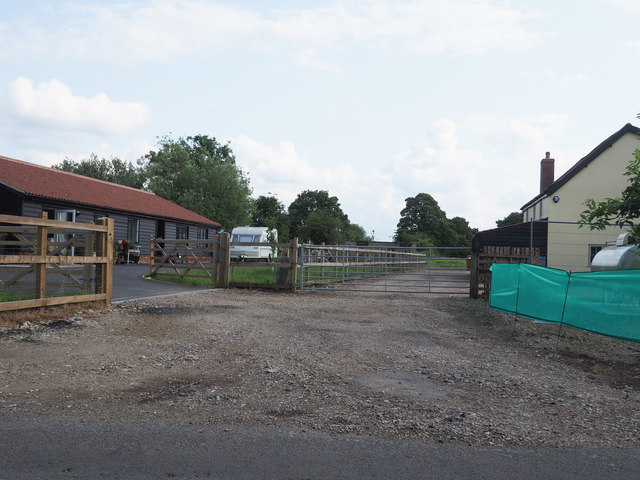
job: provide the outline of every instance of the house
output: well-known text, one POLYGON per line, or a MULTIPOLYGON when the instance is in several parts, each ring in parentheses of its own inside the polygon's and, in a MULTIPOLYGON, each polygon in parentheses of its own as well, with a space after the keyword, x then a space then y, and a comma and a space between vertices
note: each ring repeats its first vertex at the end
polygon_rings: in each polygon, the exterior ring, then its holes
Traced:
POLYGON ((578 224, 581 212, 585 210, 585 199, 592 198, 599 202, 608 197, 618 197, 628 184, 624 172, 636 149, 640 148, 640 128, 627 124, 605 140, 558 178, 554 179, 554 160, 548 151, 541 161, 539 193, 521 207, 524 223, 517 227, 510 226, 478 233, 474 239, 478 248, 495 243, 501 245, 526 243, 526 230, 534 241, 534 248, 539 248, 541 265, 574 272, 589 271, 591 262, 596 253, 608 243, 614 241, 622 231, 614 226, 602 231, 591 230, 584 225, 581 229, 578 224))
POLYGON ((116 242, 127 240, 131 244, 139 244, 141 261, 149 260, 149 240, 151 236, 170 239, 205 239, 214 238, 220 224, 149 192, 26 162, 6 157, 0 155, 0 213, 19 216, 40 217, 43 212, 47 212, 50 219, 87 223, 102 217, 114 218, 114 238, 116 242))

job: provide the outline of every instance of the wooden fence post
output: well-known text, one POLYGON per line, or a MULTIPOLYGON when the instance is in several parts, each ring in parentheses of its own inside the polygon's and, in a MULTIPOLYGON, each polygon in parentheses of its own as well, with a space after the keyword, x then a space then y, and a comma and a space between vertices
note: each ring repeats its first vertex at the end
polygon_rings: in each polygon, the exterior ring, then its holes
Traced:
POLYGON ((99 225, 107 226, 107 232, 100 232, 96 244, 96 256, 106 258, 106 263, 98 263, 96 266, 96 287, 98 287, 98 279, 100 282, 100 291, 95 293, 104 293, 106 296, 105 301, 108 306, 112 301, 113 262, 114 219, 104 217, 97 220, 99 225))
POLYGON ((472 252, 470 266, 470 298, 475 299, 479 297, 479 252, 472 252))
POLYGON ((230 259, 230 234, 226 232, 219 235, 220 242, 219 257, 219 275, 218 286, 222 288, 229 288, 230 259))
MULTIPOLYGON (((41 299, 46 298, 46 270, 47 264, 41 261, 36 268, 36 298, 41 299)), ((42 257, 46 257, 48 253, 47 250, 47 226, 42 225, 38 226, 37 235, 38 248, 37 255, 42 257)), ((42 219, 47 220, 48 218, 48 213, 43 211, 41 217, 42 219)))
POLYGON ((154 265, 155 255, 154 246, 155 248, 154 236, 150 234, 150 250, 149 248, 150 256, 150 261, 149 259, 150 267, 150 274, 152 275, 154 271, 154 265))
POLYGON ((297 278, 298 256, 298 238, 294 237, 291 241, 289 248, 288 256, 289 260, 290 276, 290 285, 291 291, 295 292, 297 285, 297 278))

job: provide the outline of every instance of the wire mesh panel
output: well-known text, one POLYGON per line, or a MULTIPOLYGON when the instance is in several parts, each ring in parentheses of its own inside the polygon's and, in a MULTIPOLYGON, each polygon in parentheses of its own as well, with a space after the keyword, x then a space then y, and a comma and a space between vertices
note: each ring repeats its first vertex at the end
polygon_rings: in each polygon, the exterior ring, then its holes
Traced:
POLYGON ((470 247, 391 247, 336 245, 314 245, 304 244, 301 249, 299 285, 301 289, 323 289, 330 288, 354 291, 414 293, 469 294, 469 263, 470 247))

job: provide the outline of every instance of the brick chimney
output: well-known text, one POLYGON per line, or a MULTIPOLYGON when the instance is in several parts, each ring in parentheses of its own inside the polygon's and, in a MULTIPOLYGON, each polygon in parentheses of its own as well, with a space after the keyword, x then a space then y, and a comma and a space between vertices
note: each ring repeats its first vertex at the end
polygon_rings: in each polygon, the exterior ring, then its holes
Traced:
POLYGON ((540 179, 540 193, 543 193, 554 181, 554 164, 555 160, 552 158, 550 158, 550 152, 546 152, 545 157, 541 160, 540 179))

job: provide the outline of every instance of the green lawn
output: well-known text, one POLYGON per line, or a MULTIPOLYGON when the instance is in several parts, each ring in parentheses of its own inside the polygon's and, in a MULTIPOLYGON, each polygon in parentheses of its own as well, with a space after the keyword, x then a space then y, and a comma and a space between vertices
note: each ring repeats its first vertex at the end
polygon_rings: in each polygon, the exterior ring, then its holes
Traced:
MULTIPOLYGON (((245 284, 249 283, 262 284, 276 284, 279 267, 275 266, 267 267, 241 267, 235 268, 231 265, 230 274, 230 283, 245 284)), ((192 269, 188 274, 200 276, 199 278, 189 277, 181 277, 174 273, 160 273, 153 278, 161 281, 165 281, 194 286, 209 287, 215 286, 204 271, 192 269)))

